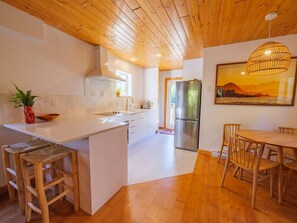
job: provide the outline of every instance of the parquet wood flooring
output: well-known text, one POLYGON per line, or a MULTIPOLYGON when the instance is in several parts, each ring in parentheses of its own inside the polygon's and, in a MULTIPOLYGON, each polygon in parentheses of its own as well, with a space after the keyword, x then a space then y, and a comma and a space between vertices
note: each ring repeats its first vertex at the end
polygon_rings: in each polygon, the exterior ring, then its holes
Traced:
MULTIPOLYGON (((279 205, 277 198, 277 192, 275 187, 274 199, 269 198, 268 182, 258 187, 258 195, 256 205, 256 209, 251 209, 251 198, 252 186, 250 182, 246 180, 240 180, 232 176, 232 170, 228 171, 224 188, 220 187, 220 182, 223 169, 223 164, 217 164, 216 158, 203 154, 199 154, 193 174, 189 174, 157 180, 149 182, 132 185, 124 187, 103 206, 94 216, 90 216, 82 211, 74 212, 72 204, 64 200, 53 205, 50 209, 50 218, 52 223, 103 223, 107 222, 114 223, 161 223, 165 222, 172 223, 219 222, 280 222, 284 223, 297 221, 297 186, 289 188, 284 204, 279 205)), ((0 198, 0 223, 17 222, 25 222, 24 216, 20 212, 17 203, 10 203, 6 194, 0 198)), ((33 214, 32 218, 32 222, 40 222, 41 218, 38 214, 33 214)), ((293 179, 295 186, 297 183, 297 173, 293 179)), ((245 174, 245 178, 250 177, 245 174)))

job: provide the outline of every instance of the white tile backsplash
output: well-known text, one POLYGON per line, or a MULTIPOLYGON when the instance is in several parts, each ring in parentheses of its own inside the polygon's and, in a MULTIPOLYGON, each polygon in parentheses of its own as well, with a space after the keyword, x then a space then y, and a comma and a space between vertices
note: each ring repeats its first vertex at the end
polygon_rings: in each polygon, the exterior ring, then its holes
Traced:
MULTIPOLYGON (((49 113, 57 113, 63 116, 77 116, 95 113, 97 112, 114 111, 125 110, 125 98, 116 97, 115 92, 115 82, 105 81, 99 81, 90 79, 85 81, 85 96, 63 95, 49 95, 41 94, 39 95, 34 92, 32 93, 37 95, 36 102, 33 107, 36 114, 49 113)), ((24 121, 22 108, 14 108, 11 102, 9 102, 10 94, 0 94, 0 124, 7 123, 20 122, 24 121)), ((140 102, 135 102, 134 105, 135 108, 139 108, 140 102)))

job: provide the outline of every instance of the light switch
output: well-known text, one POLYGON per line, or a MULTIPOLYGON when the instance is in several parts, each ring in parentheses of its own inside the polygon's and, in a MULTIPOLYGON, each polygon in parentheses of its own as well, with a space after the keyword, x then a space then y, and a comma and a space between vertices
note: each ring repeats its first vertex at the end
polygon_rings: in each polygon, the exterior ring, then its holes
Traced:
POLYGON ((204 91, 207 93, 209 93, 211 91, 211 87, 210 86, 206 86, 204 91))

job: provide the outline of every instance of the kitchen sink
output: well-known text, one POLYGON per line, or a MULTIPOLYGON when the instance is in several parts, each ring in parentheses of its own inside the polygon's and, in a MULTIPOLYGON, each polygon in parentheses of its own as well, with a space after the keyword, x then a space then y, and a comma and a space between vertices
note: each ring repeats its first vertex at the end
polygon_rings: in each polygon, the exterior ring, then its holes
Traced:
POLYGON ((115 111, 111 112, 95 113, 94 115, 106 116, 107 117, 114 116, 118 116, 125 115, 134 114, 138 112, 137 110, 132 110, 130 111, 115 111))
POLYGON ((132 110, 130 111, 121 111, 120 114, 134 114, 138 112, 132 110))
POLYGON ((96 113, 93 115, 107 116, 105 117, 114 116, 118 116, 125 115, 123 113, 119 112, 105 112, 101 113, 96 113))

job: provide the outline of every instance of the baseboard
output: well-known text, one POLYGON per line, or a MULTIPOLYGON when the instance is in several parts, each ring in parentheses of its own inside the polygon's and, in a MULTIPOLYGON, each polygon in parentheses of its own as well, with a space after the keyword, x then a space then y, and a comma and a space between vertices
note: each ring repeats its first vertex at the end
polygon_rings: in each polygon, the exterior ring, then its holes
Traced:
POLYGON ((200 150, 199 148, 198 153, 212 156, 212 151, 201 149, 200 150))
POLYGON ((8 192, 8 190, 7 185, 0 187, 0 195, 4 194, 4 193, 8 192))

